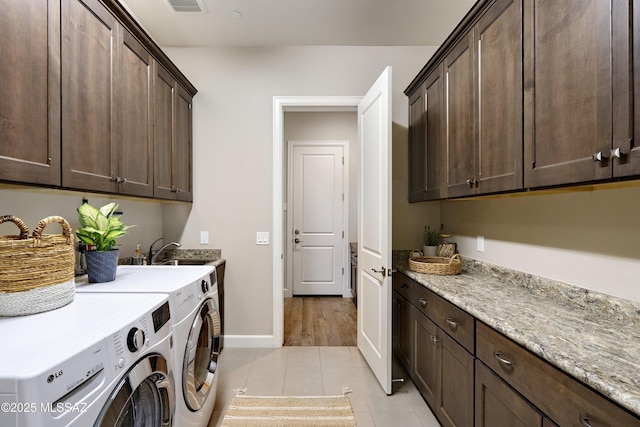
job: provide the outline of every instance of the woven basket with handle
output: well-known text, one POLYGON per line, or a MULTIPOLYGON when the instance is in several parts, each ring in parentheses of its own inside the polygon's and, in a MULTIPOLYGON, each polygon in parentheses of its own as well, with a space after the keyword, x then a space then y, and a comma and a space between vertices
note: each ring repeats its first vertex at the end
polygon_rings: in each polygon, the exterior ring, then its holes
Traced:
POLYGON ((0 216, 0 223, 13 222, 21 232, 17 235, 0 236, 0 316, 15 316, 31 314, 47 311, 66 305, 73 300, 75 289, 74 274, 75 256, 71 226, 63 217, 51 216, 39 221, 30 238, 25 222, 11 215, 0 216), (53 222, 59 223, 62 228, 62 234, 43 234, 44 227, 53 222))
POLYGON ((421 273, 440 275, 453 275, 461 273, 462 269, 462 261, 459 254, 455 254, 450 257, 422 257, 419 251, 412 251, 409 260, 409 266, 410 270, 421 273), (419 256, 413 256, 416 252, 419 256))

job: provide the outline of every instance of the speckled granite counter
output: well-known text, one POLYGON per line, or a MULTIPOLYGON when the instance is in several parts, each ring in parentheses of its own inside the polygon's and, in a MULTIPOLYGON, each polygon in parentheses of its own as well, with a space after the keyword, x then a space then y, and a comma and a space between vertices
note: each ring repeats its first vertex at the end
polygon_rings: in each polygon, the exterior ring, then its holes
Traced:
POLYGON ((394 251, 394 268, 408 276, 560 369, 593 388, 640 417, 640 303, 612 297, 573 286, 474 261, 464 260, 463 274, 453 276, 441 276, 422 274, 411 271, 408 266, 408 251, 394 251))
POLYGON ((167 252, 163 259, 174 259, 183 260, 202 261, 206 261, 208 265, 218 266, 227 261, 221 257, 221 249, 174 249, 167 252))

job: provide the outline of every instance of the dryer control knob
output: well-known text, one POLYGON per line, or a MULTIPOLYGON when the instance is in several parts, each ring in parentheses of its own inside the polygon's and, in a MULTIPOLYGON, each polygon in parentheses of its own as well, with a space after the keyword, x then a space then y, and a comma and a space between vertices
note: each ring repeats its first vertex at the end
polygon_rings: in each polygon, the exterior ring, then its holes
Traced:
POLYGON ((127 338, 127 344, 128 348, 131 352, 135 352, 141 348, 145 341, 145 336, 144 331, 134 327, 129 332, 127 338))
POLYGON ((209 284, 206 280, 202 280, 201 285, 202 292, 206 294, 209 290, 209 284))
POLYGON ((125 358, 121 357, 120 357, 118 361, 118 366, 119 368, 123 368, 125 364, 125 358))

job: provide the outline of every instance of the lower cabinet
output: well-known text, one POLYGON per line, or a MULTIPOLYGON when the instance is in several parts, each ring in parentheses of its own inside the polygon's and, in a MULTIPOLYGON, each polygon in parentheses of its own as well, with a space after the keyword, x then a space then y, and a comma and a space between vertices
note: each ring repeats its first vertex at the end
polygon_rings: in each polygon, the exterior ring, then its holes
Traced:
POLYGON ((474 400, 474 356, 443 331, 425 315, 414 308, 413 314, 414 322, 414 364, 412 370, 412 376, 417 387, 436 415, 441 424, 446 427, 473 426, 474 400))
POLYGON ((392 344, 393 350, 403 366, 408 370, 411 365, 413 347, 412 332, 412 311, 411 304, 397 292, 393 291, 393 306, 392 321, 393 325, 392 336, 392 344))
POLYGON ((394 275, 393 310, 393 347, 395 353, 410 374, 412 380, 443 427, 516 427, 520 426, 555 427, 559 426, 640 427, 640 418, 545 361, 423 286, 404 275, 394 275))
POLYGON ((476 359, 475 391, 476 395, 475 404, 475 423, 476 427, 510 426, 515 427, 541 427, 543 416, 525 399, 509 386, 481 362, 476 359))

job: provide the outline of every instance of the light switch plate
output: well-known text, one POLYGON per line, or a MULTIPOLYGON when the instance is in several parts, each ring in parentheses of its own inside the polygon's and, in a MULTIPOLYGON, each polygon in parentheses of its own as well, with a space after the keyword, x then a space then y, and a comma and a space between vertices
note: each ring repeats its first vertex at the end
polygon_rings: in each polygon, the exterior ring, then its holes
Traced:
POLYGON ((257 232, 256 235, 256 244, 259 245, 268 245, 269 243, 269 232, 257 232))
POLYGON ((208 244, 209 242, 209 235, 208 231, 200 231, 200 244, 208 244))

